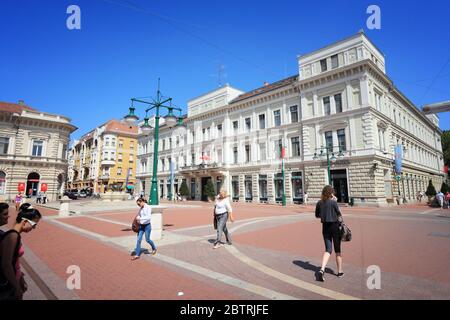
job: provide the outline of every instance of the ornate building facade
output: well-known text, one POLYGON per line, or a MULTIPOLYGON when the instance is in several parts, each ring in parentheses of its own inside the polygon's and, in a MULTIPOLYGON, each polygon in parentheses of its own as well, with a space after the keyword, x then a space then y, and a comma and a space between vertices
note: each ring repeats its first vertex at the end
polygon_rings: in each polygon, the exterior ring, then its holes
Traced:
POLYGON ((45 192, 48 199, 53 200, 57 199, 59 195, 63 193, 68 170, 67 149, 70 139, 70 134, 78 128, 71 124, 71 120, 64 116, 42 112, 24 104, 23 100, 16 103, 0 102, 0 201, 12 201, 17 193, 21 185, 23 190, 22 194, 34 196, 41 191, 45 192))
MULTIPOLYGON (((414 202, 416 192, 425 190, 430 179, 438 189, 444 179, 441 134, 438 117, 434 115, 423 115, 413 103, 401 93, 386 73, 384 55, 362 32, 298 58, 299 74, 245 93, 227 85, 190 101, 184 127, 170 128, 161 125, 158 166, 159 194, 161 198, 166 198, 170 190, 175 194, 184 179, 191 192, 191 199, 205 199, 204 188, 208 180, 212 180, 217 190, 225 188, 236 201, 280 203, 284 191, 289 203, 302 203, 305 191, 311 200, 318 200, 323 186, 331 182, 335 189, 338 201, 358 205, 385 206, 399 198, 414 202), (394 148, 401 145, 403 153, 403 169, 398 178, 394 171, 394 148), (285 173, 283 181, 281 153, 286 150, 284 160, 285 173)), ((152 134, 146 136, 141 134, 139 138, 138 168, 139 190, 148 194, 151 183, 153 148, 152 134)))

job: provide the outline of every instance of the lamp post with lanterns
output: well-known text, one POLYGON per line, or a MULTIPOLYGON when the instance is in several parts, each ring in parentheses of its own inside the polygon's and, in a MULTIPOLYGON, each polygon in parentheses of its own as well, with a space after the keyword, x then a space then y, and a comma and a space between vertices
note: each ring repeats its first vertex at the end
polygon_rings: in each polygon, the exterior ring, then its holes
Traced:
MULTIPOLYGON (((315 153, 314 154, 313 160, 317 160, 322 157, 326 155, 327 161, 328 182, 329 185, 332 186, 331 169, 331 165, 335 163, 337 159, 333 151, 333 146, 330 146, 326 145, 328 146, 323 146, 319 148, 320 152, 319 154, 315 153)), ((338 157, 342 157, 344 155, 341 146, 339 146, 339 150, 338 157)))
POLYGON ((140 127, 144 134, 149 134, 153 129, 154 133, 154 142, 153 165, 153 171, 151 189, 149 199, 149 203, 152 205, 159 205, 157 175, 158 158, 159 132, 160 109, 163 108, 168 110, 168 114, 164 117, 165 123, 169 128, 179 125, 183 125, 183 118, 181 117, 177 118, 173 113, 174 110, 182 112, 182 110, 172 105, 172 98, 163 99, 160 90, 160 81, 158 78, 158 87, 156 99, 151 102, 135 98, 131 98, 131 106, 129 109, 129 114, 124 117, 124 120, 129 123, 134 123, 140 118, 135 115, 135 110, 134 103, 136 102, 149 105, 150 107, 145 110, 145 114, 144 122, 140 127), (154 109, 156 109, 154 129, 149 123, 148 112, 154 109))

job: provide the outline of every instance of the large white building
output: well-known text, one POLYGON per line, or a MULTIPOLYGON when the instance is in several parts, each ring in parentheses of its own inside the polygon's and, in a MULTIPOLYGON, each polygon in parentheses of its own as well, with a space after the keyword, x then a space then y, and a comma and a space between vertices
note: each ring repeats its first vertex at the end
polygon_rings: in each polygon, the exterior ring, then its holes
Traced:
MULTIPOLYGON (((329 157, 336 160, 330 166, 331 179, 340 202, 352 202, 356 205, 386 205, 398 196, 413 202, 417 191, 426 189, 429 179, 438 189, 443 181, 443 158, 438 118, 434 115, 425 116, 394 85, 385 72, 385 59, 379 49, 361 32, 353 36, 298 58, 299 74, 245 93, 227 85, 188 102, 188 112, 184 128, 161 126, 158 159, 159 196, 166 199, 170 185, 170 162, 174 165, 174 193, 178 190, 182 180, 186 181, 193 199, 205 199, 203 189, 208 179, 212 179, 217 189, 224 188, 230 193, 235 201, 246 201, 275 203, 281 201, 283 190, 280 153, 281 146, 286 148, 284 189, 289 203, 301 203, 305 191, 311 200, 318 199, 324 185, 328 184, 328 165, 325 146, 329 151, 329 157), (394 149, 396 145, 403 145, 404 157, 401 179, 397 182, 394 171, 394 149)), ((140 135, 139 142, 137 177, 140 181, 139 189, 148 195, 151 183, 153 146, 153 135, 140 135)))

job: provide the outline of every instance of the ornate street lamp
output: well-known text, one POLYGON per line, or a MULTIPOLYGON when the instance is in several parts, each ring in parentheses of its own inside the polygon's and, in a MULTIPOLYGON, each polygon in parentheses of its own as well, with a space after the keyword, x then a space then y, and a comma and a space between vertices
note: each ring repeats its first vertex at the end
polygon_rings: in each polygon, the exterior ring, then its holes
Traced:
MULTIPOLYGON (((319 156, 315 151, 313 158, 313 160, 317 160, 325 155, 326 155, 327 159, 328 184, 332 186, 331 169, 331 164, 333 164, 338 160, 333 152, 333 146, 323 146, 320 148, 320 152, 319 156)), ((341 146, 339 146, 339 150, 338 157, 340 158, 344 156, 341 146)))
POLYGON ((166 125, 167 125, 171 128, 177 124, 177 119, 173 114, 173 110, 177 110, 181 112, 182 110, 179 108, 172 106, 172 98, 168 98, 162 101, 162 96, 160 90, 160 79, 158 79, 158 87, 156 100, 151 102, 135 98, 130 99, 132 103, 129 109, 129 114, 124 117, 124 120, 129 123, 134 123, 139 119, 135 114, 134 102, 139 102, 151 106, 145 110, 146 115, 144 119, 144 124, 140 128, 144 134, 148 134, 153 130, 149 123, 148 112, 154 109, 156 109, 154 131, 154 141, 153 164, 153 171, 151 189, 149 199, 149 203, 153 205, 159 205, 157 178, 158 153, 159 135, 159 129, 160 109, 164 108, 168 110, 168 114, 164 117, 166 125))

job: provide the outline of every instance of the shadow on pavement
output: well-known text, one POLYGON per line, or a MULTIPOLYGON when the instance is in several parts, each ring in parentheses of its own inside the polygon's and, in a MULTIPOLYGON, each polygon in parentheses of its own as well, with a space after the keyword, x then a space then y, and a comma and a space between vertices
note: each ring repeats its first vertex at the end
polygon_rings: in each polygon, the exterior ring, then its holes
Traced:
MULTIPOLYGON (((296 260, 292 263, 306 270, 317 272, 319 271, 320 267, 312 264, 307 261, 308 262, 297 260, 296 260)), ((325 273, 335 275, 334 271, 333 270, 329 268, 325 268, 325 273)))

